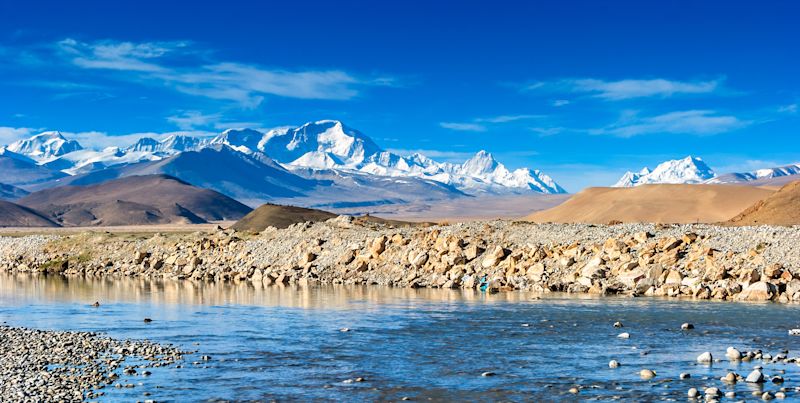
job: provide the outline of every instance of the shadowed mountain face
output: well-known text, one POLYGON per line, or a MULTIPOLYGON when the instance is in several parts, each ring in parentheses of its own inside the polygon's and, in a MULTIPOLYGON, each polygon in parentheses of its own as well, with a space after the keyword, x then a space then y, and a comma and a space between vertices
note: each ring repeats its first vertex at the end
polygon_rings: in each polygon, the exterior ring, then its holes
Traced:
POLYGON ((769 197, 757 202, 729 221, 730 224, 743 226, 754 225, 800 225, 800 181, 796 181, 786 185, 769 197))
POLYGON ((8 151, 0 152, 0 183, 21 187, 32 185, 53 180, 68 176, 61 172, 52 170, 43 166, 39 166, 34 162, 22 157, 8 151))
POLYGON ((24 196, 28 194, 29 192, 14 186, 0 183, 0 199, 11 200, 17 199, 24 196))
POLYGON ((317 182, 302 178, 289 172, 268 158, 259 154, 249 155, 238 152, 226 146, 221 145, 194 151, 184 152, 159 161, 145 162, 114 167, 86 174, 66 178, 46 184, 45 186, 80 185, 92 185, 115 179, 134 176, 157 175, 168 175, 197 186, 214 190, 242 201, 278 198, 288 198, 301 196, 303 191, 315 187, 317 182))
POLYGON ((58 227, 58 224, 51 220, 42 213, 34 210, 30 208, 9 202, 0 200, 0 227, 58 227))
POLYGON ((129 176, 90 186, 64 186, 35 192, 19 200, 20 204, 39 210, 64 226, 128 225, 194 223, 222 220, 236 220, 250 212, 250 208, 237 201, 212 190, 198 188, 180 180, 166 175, 129 176))

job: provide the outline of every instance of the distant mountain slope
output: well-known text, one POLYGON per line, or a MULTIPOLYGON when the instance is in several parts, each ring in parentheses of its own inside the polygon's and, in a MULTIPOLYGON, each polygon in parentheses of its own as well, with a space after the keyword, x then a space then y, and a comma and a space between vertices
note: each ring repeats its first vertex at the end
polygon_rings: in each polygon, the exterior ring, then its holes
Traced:
POLYGON ((646 167, 637 173, 631 172, 626 172, 620 180, 611 187, 632 187, 647 184, 689 184, 702 183, 716 176, 714 172, 702 159, 696 157, 688 156, 683 159, 665 161, 652 170, 646 167))
POLYGON ((118 166, 90 173, 62 179, 46 185, 50 186, 73 185, 89 185, 123 177, 162 174, 173 176, 193 185, 214 190, 242 201, 263 200, 284 197, 297 197, 303 195, 302 191, 315 187, 317 183, 293 174, 263 155, 249 155, 238 152, 224 145, 218 145, 196 151, 183 152, 159 161, 147 162, 118 166))
POLYGON ((696 222, 711 223, 725 221, 752 204, 771 195, 773 191, 757 187, 729 185, 681 184, 657 184, 625 188, 588 188, 576 194, 571 198, 558 206, 527 216, 529 220, 537 222, 557 222, 564 223, 577 222, 603 224, 618 221, 627 222, 676 223, 692 223, 696 222))
POLYGON ((0 227, 58 227, 58 224, 51 220, 44 214, 33 209, 10 202, 0 200, 0 227))
POLYGON ((19 200, 19 204, 37 209, 63 225, 72 226, 113 225, 132 225, 178 223, 199 223, 218 220, 236 220, 247 214, 251 209, 235 200, 214 191, 198 188, 180 180, 166 175, 151 175, 147 176, 132 176, 87 186, 65 186, 48 189, 33 193, 19 200))
POLYGON ((709 180, 705 183, 725 183, 748 184, 761 186, 764 185, 783 185, 800 179, 800 164, 791 164, 783 166, 770 168, 766 168, 748 172, 737 172, 725 174, 709 180))
POLYGON ((335 214, 320 210, 289 206, 266 204, 255 209, 232 226, 234 230, 241 231, 260 232, 271 226, 277 228, 286 228, 295 223, 324 221, 338 216, 335 214))
POLYGON ((770 196, 757 202, 734 217, 729 222, 729 224, 741 226, 758 225, 800 225, 800 181, 796 181, 786 185, 770 196))
POLYGON ((3 183, 19 187, 24 187, 50 181, 68 176, 61 172, 52 170, 38 165, 33 161, 26 157, 7 150, 0 149, 0 183, 3 183))
POLYGON ((24 196, 28 194, 29 192, 17 187, 10 185, 0 183, 0 199, 11 200, 17 199, 24 196))

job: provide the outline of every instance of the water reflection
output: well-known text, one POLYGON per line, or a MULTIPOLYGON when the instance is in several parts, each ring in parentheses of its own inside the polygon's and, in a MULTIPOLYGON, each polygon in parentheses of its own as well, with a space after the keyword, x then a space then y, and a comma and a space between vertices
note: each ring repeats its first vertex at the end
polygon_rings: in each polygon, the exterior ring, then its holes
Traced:
MULTIPOLYGON (((269 286, 254 282, 224 283, 146 279, 142 278, 86 278, 31 274, 16 274, 12 275, 0 275, 0 295, 54 302, 63 301, 80 301, 90 304, 96 301, 143 302, 160 304, 277 306, 310 309, 351 309, 355 300, 374 304, 395 304, 401 301, 411 303, 415 301, 427 303, 511 303, 537 300, 542 294, 523 292, 512 292, 489 294, 473 290, 427 289, 396 288, 379 286, 323 285, 301 286, 297 285, 269 286)), ((595 298, 583 294, 580 298, 595 298)))

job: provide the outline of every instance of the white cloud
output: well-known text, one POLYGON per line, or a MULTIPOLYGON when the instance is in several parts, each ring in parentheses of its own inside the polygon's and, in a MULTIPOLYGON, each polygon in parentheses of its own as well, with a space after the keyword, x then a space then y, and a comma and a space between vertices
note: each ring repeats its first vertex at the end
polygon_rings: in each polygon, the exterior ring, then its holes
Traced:
POLYGON ((554 107, 559 107, 568 105, 569 103, 570 105, 570 101, 565 99, 558 99, 551 102, 554 107))
POLYGON ((182 130, 191 130, 198 127, 207 127, 215 124, 220 120, 221 116, 220 114, 204 114, 199 111, 185 111, 179 114, 167 117, 167 121, 174 124, 182 130))
POLYGON ((475 123, 468 123, 446 122, 440 122, 440 126, 447 129, 459 131, 486 132, 487 128, 483 125, 475 123))
POLYGON ((58 48, 71 59, 74 64, 83 68, 98 69, 105 69, 146 72, 162 72, 167 69, 157 64, 155 60, 181 47, 187 46, 185 43, 177 42, 170 43, 166 42, 160 43, 155 42, 141 43, 106 41, 99 41, 91 44, 68 38, 57 43, 58 48))
POLYGON ((588 94, 594 97, 611 101, 616 101, 629 99, 655 97, 660 98, 666 98, 678 95, 713 93, 721 88, 721 80, 699 81, 679 81, 660 78, 656 79, 629 79, 614 81, 609 81, 591 78, 583 78, 579 79, 567 79, 550 82, 539 82, 527 86, 523 90, 532 91, 537 90, 564 91, 569 93, 588 94))
POLYGON ((660 115, 647 117, 640 117, 634 112, 628 111, 624 112, 622 118, 616 123, 601 129, 589 130, 593 134, 608 134, 623 137, 631 137, 644 134, 657 133, 687 134, 700 135, 712 135, 743 128, 753 123, 752 121, 742 120, 732 115, 721 115, 709 110, 689 110, 672 112, 660 115))
POLYGON ((375 86, 397 86, 396 79, 389 77, 361 78, 340 70, 315 70, 293 71, 232 62, 210 60, 206 57, 201 58, 191 65, 184 60, 181 64, 169 63, 176 58, 196 58, 199 52, 192 50, 188 42, 144 42, 140 43, 107 41, 83 42, 72 39, 66 39, 57 43, 59 54, 74 65, 82 69, 111 70, 121 73, 118 78, 144 84, 161 83, 180 92, 203 97, 236 102, 247 108, 258 106, 268 95, 284 97, 306 99, 347 100, 358 96, 364 87, 375 86))
POLYGON ((520 115, 502 115, 493 117, 485 118, 479 118, 474 120, 475 122, 498 123, 505 123, 517 121, 521 120, 534 119, 544 117, 541 115, 522 114, 520 115))
POLYGON ((30 137, 34 133, 35 129, 29 128, 0 127, 0 146, 9 144, 20 139, 30 137))
POLYGON ((778 108, 778 112, 783 113, 785 113, 794 114, 798 112, 798 104, 794 103, 794 104, 785 105, 778 108))

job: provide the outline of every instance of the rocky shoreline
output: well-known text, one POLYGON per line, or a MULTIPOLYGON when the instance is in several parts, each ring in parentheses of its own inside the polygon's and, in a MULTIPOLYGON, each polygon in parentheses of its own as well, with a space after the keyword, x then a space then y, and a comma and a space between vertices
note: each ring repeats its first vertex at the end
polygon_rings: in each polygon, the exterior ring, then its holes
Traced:
POLYGON ((0 401, 40 402, 45 401, 81 401, 97 399, 103 396, 105 387, 135 387, 122 379, 137 376, 146 376, 150 374, 149 368, 173 365, 182 360, 185 353, 174 347, 161 345, 146 341, 113 339, 89 332, 50 331, 4 326, 0 327, 0 401), (126 365, 126 361, 136 360, 138 364, 126 365))
POLYGON ((296 224, 286 229, 269 228, 256 235, 220 229, 190 234, 123 235, 97 232, 63 236, 0 237, 0 272, 38 272, 71 276, 124 276, 201 281, 246 282, 255 286, 331 284, 375 284, 399 287, 484 288, 489 292, 517 290, 645 296, 688 297, 702 299, 790 302, 800 301, 800 227, 731 227, 704 225, 625 224, 621 225, 549 224, 503 221, 477 222, 429 227, 395 227, 373 223, 357 224, 350 217, 342 216, 324 222, 296 224))

